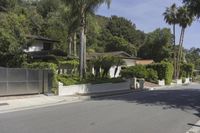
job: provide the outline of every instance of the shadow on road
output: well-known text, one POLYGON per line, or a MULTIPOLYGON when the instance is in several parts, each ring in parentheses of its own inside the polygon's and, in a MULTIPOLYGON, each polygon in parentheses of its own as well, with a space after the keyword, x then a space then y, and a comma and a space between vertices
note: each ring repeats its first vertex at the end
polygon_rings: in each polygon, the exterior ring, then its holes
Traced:
POLYGON ((180 109, 185 111, 188 110, 195 110, 197 116, 200 117, 200 89, 193 89, 187 88, 189 89, 165 90, 160 90, 141 92, 136 92, 132 94, 124 95, 122 96, 110 97, 99 99, 97 100, 119 100, 126 101, 132 103, 142 104, 146 106, 163 106, 163 109, 170 109, 175 108, 180 109))

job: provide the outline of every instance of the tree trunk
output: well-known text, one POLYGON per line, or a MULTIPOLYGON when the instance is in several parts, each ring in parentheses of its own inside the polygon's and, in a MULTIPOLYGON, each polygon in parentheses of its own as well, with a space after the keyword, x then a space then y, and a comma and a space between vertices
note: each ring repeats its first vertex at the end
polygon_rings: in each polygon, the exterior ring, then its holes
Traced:
POLYGON ((175 31, 176 27, 174 23, 173 28, 173 38, 174 44, 173 48, 174 52, 174 79, 176 79, 177 68, 176 70, 177 67, 176 58, 176 31, 175 33, 176 29, 175 31))
POLYGON ((86 56, 87 50, 87 44, 86 46, 87 40, 86 34, 87 32, 87 26, 86 28, 87 24, 86 18, 87 20, 86 16, 87 18, 85 11, 84 13, 84 29, 85 27, 84 33, 85 31, 84 38, 84 56, 83 54, 84 58, 84 78, 86 78, 86 73, 87 69, 86 71, 87 67, 87 58, 86 60, 87 56, 86 58, 87 54, 86 56))
POLYGON ((76 58, 77 54, 77 45, 76 47, 77 43, 76 45, 77 41, 77 35, 75 31, 73 38, 73 53, 76 58))
POLYGON ((84 78, 86 70, 84 63, 85 63, 85 57, 84 59, 85 51, 85 10, 84 12, 85 8, 85 5, 83 5, 81 9, 81 19, 80 34, 80 56, 79 54, 80 58, 80 80, 82 80, 84 78))
POLYGON ((180 67, 181 63, 180 65, 181 61, 181 54, 183 42, 184 36, 184 27, 183 29, 182 27, 181 32, 179 43, 178 57, 177 62, 177 80, 179 78, 180 74, 180 67))
POLYGON ((83 79, 84 65, 84 55, 83 57, 84 53, 84 26, 81 26, 80 37, 80 51, 79 58, 80 56, 79 60, 80 68, 80 73, 79 71, 80 75, 80 79, 82 80, 83 79))
POLYGON ((69 43, 68 52, 68 56, 71 56, 72 54, 72 38, 70 34, 69 36, 69 43))
POLYGON ((83 54, 84 58, 84 76, 86 79, 86 71, 87 65, 86 52, 86 33, 84 36, 84 54, 83 52, 84 56, 83 54))

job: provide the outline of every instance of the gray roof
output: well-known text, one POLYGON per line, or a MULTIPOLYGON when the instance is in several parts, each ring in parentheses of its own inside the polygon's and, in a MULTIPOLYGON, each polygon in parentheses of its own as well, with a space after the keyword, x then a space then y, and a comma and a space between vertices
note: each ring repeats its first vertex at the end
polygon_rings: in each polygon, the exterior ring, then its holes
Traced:
POLYGON ((32 39, 44 41, 53 42, 59 42, 59 41, 45 37, 41 36, 33 35, 28 35, 25 37, 32 39))
POLYGON ((87 55, 87 59, 89 59, 89 60, 95 57, 102 56, 116 56, 126 59, 140 59, 137 57, 131 56, 131 55, 123 51, 113 51, 115 52, 111 52, 99 53, 91 53, 87 55))

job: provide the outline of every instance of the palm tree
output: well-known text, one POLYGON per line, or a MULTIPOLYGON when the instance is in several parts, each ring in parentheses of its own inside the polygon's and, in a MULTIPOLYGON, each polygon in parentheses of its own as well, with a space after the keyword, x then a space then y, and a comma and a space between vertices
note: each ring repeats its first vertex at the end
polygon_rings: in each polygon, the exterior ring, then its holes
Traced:
POLYGON ((177 16, 178 20, 178 23, 181 28, 181 31, 179 43, 178 58, 177 63, 178 61, 177 74, 177 78, 179 78, 180 70, 180 64, 182 60, 183 50, 183 46, 184 38, 185 30, 189 25, 190 27, 192 23, 194 19, 194 18, 189 11, 187 7, 183 6, 185 7, 180 7, 178 10, 177 16))
POLYGON ((165 12, 163 13, 164 17, 164 19, 166 22, 167 23, 170 25, 173 25, 173 34, 174 50, 174 78, 178 77, 176 75, 176 69, 177 65, 176 60, 176 48, 175 50, 176 46, 175 47, 176 43, 176 32, 177 16, 178 9, 176 5, 177 4, 173 4, 171 7, 167 7, 165 12))
POLYGON ((183 3, 190 9, 191 13, 197 17, 198 18, 200 18, 200 2, 197 0, 183 0, 183 3))
POLYGON ((75 17, 76 15, 79 19, 80 25, 80 79, 84 79, 82 78, 86 76, 86 36, 85 34, 86 30, 86 22, 87 14, 90 13, 94 13, 97 8, 104 3, 105 3, 109 6, 111 2, 111 0, 64 0, 65 2, 70 4, 72 11, 73 9, 74 15, 75 17))

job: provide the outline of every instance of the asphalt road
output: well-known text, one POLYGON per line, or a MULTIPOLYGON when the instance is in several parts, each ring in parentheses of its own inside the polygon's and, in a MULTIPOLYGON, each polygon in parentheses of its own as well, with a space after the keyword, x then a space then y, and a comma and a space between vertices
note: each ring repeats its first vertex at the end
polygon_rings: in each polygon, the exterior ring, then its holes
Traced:
POLYGON ((166 90, 159 91, 139 92, 132 94, 125 95, 94 100, 70 104, 47 107, 36 109, 14 112, 10 113, 0 114, 0 133, 184 133, 193 125, 200 119, 200 89, 199 91, 200 86, 189 86, 187 87, 177 88, 166 90))

